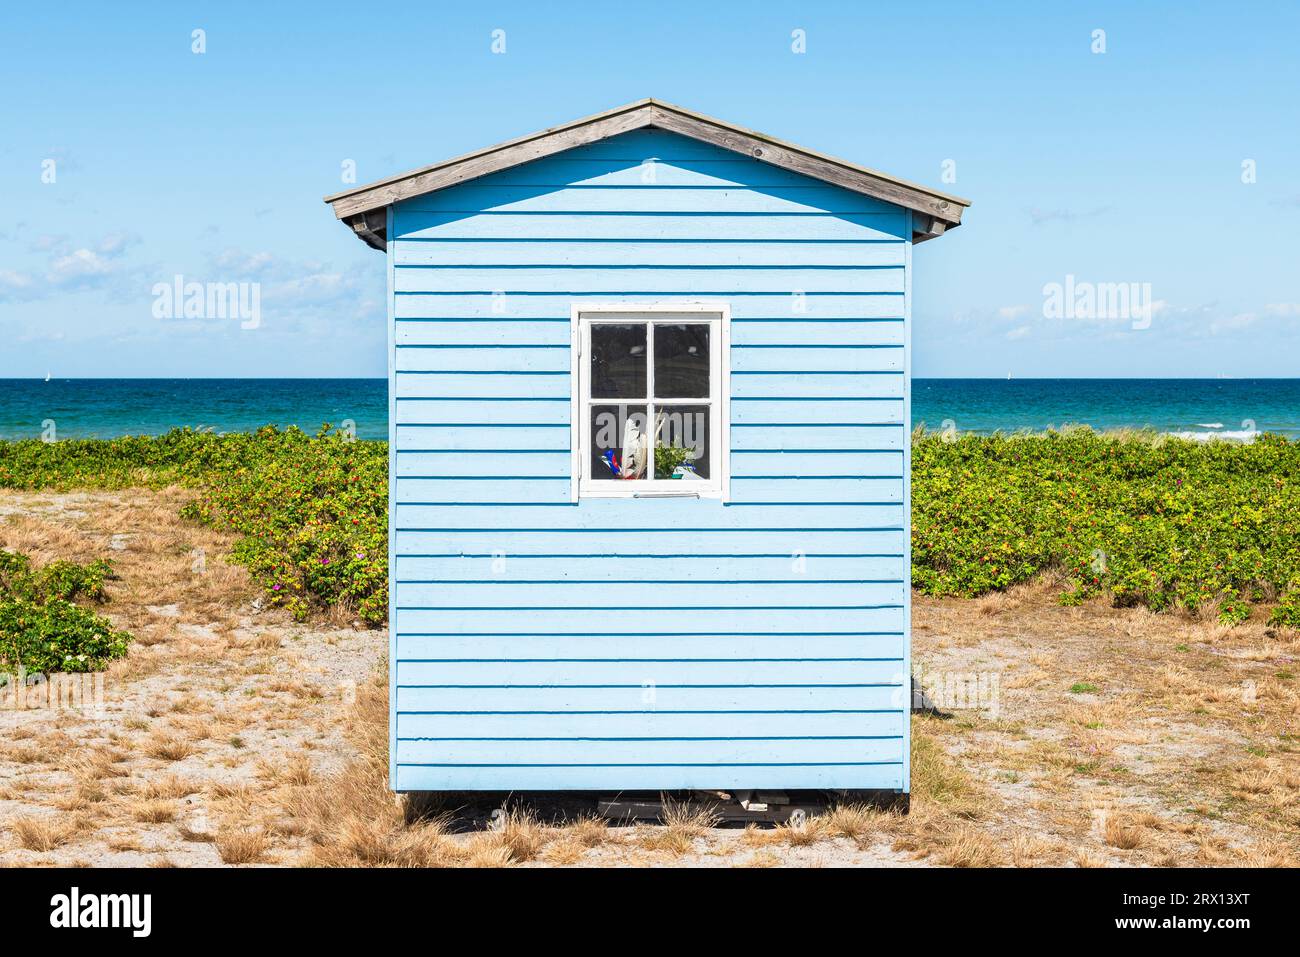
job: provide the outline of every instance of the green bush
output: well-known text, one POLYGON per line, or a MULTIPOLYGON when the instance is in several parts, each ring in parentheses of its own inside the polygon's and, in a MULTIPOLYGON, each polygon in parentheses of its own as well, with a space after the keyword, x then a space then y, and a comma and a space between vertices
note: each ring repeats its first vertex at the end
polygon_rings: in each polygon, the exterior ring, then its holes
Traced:
MULTIPOLYGON (((972 597, 1054 571, 1063 578, 1061 601, 1072 605, 1103 594, 1116 605, 1195 610, 1216 605, 1221 619, 1230 623, 1246 619, 1253 605, 1275 605, 1270 622, 1300 628, 1300 450, 1300 444, 1266 435, 1252 444, 1198 443, 1144 434, 1110 435, 1079 429, 1040 435, 948 437, 917 431, 913 445, 912 581, 928 595, 972 597)), ((156 486, 179 483, 199 490, 186 516, 240 533, 232 558, 248 567, 271 600, 302 619, 314 608, 340 606, 370 624, 382 624, 387 615, 387 445, 351 440, 324 427, 314 438, 294 428, 222 435, 180 429, 156 438, 0 443, 0 487, 37 488, 156 486)), ((670 463, 656 448, 656 473, 670 463)))
POLYGON ((125 655, 131 636, 125 632, 115 631, 106 619, 72 602, 74 598, 96 601, 104 600, 104 581, 111 573, 111 565, 102 559, 84 566, 61 560, 33 570, 27 556, 0 549, 0 668, 9 673, 23 667, 28 673, 81 672, 99 670, 111 660, 125 655))
POLYGON ((256 456, 252 465, 209 475, 197 499, 183 508, 183 516, 239 532, 242 536, 233 549, 232 559, 248 568, 274 604, 288 608, 299 621, 314 607, 342 607, 369 624, 383 624, 387 617, 387 449, 384 443, 350 441, 345 435, 329 434, 327 425, 314 440, 300 432, 266 433, 263 438, 277 448, 275 454, 256 456))
POLYGON ((1078 429, 1041 435, 947 438, 918 431, 913 443, 913 584, 930 595, 974 596, 1022 582, 1043 571, 1058 570, 1066 580, 1062 600, 1070 604, 1103 592, 1118 606, 1145 605, 1157 610, 1177 606, 1193 611, 1217 601, 1223 621, 1244 621, 1250 605, 1283 598, 1274 623, 1297 621, 1297 574, 1300 564, 1300 444, 1267 435, 1250 445, 1221 442, 1198 443, 1149 435, 1111 436, 1078 429))
POLYGON ((162 436, 90 440, 0 442, 0 486, 22 489, 185 485, 199 490, 199 497, 182 511, 186 517, 241 533, 230 558, 248 567, 273 605, 286 607, 300 620, 313 608, 341 606, 372 625, 387 621, 387 443, 355 440, 324 425, 315 438, 294 427, 283 431, 268 426, 251 433, 217 434, 178 428, 162 436))

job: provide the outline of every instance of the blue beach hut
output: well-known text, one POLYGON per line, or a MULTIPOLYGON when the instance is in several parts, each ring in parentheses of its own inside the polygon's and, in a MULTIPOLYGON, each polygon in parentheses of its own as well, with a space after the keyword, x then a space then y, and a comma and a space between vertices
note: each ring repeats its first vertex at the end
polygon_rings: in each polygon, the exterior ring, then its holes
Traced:
POLYGON ((909 792, 909 389, 912 246, 959 226, 966 201, 652 99, 640 102, 327 197, 337 217, 386 257, 389 283, 391 786, 398 791, 830 791, 909 792))

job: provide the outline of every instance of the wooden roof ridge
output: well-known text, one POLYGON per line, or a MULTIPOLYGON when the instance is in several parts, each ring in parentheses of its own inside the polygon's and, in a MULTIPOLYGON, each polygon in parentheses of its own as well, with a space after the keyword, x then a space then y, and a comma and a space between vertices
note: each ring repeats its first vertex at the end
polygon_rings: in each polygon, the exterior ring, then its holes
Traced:
POLYGON ((806 176, 913 210, 913 241, 920 242, 960 225, 962 213, 970 201, 649 97, 587 117, 326 196, 337 217, 350 225, 359 237, 376 248, 385 249, 386 207, 397 202, 463 183, 500 171, 641 128, 653 127, 693 138, 806 176))

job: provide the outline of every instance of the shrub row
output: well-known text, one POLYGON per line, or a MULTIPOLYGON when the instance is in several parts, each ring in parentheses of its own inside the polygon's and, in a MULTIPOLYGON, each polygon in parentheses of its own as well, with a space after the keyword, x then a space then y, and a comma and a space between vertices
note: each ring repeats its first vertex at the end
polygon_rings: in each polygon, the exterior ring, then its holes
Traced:
MULTIPOLYGON (((1248 617, 1252 605, 1271 605, 1273 623, 1300 627, 1300 443, 1268 435, 1251 444, 1197 443, 1145 434, 1110 435, 1082 429, 1028 436, 943 436, 917 431, 913 440, 912 582, 930 595, 973 597, 1055 570, 1066 579, 1061 601, 1072 603, 1103 593, 1117 604, 1198 610, 1213 606, 1228 623, 1248 617)), ((387 449, 385 443, 352 441, 325 426, 314 438, 296 429, 224 435, 178 430, 157 438, 0 443, 0 485, 20 488, 186 484, 198 488, 198 498, 184 509, 187 517, 240 532, 233 559, 249 567, 271 601, 304 618, 312 608, 339 607, 373 625, 387 616, 387 449)))
POLYGON ((1276 604, 1271 617, 1275 624, 1300 625, 1300 444, 1267 435, 1248 445, 1220 442, 1198 443, 1144 434, 1112 436, 1079 429, 1031 436, 947 437, 918 431, 913 441, 913 584, 927 594, 971 597, 1020 582, 1047 570, 1060 570, 1067 581, 1062 600, 1070 604, 1103 592, 1118 606, 1145 605, 1159 611, 1175 605, 1193 611, 1215 604, 1223 621, 1243 621, 1253 604, 1276 604))

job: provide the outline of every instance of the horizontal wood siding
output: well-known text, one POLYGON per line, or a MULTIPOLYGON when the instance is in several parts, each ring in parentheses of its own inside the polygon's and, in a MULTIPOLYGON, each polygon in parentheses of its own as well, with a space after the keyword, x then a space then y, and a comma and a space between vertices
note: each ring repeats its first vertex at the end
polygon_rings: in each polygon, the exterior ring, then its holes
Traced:
POLYGON ((907 720, 906 297, 910 226, 906 210, 660 130, 639 130, 396 205, 390 235, 393 331, 393 785, 400 790, 494 790, 764 788, 905 789, 907 720), (570 309, 576 303, 699 302, 727 302, 731 308, 730 499, 571 500, 570 309))

